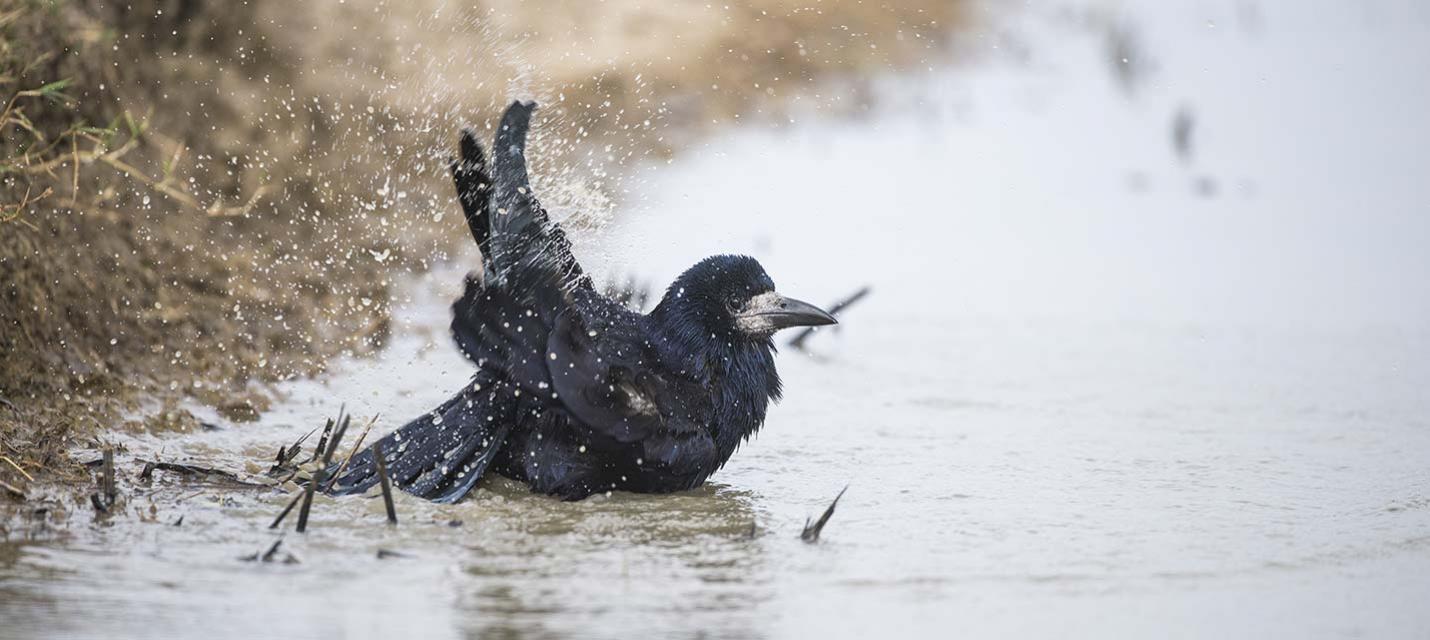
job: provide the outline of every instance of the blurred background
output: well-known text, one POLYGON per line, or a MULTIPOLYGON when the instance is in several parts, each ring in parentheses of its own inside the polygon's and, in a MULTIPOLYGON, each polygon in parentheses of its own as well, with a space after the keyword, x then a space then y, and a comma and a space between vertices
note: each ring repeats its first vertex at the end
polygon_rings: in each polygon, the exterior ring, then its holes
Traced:
POLYGON ((200 620, 231 634, 497 636, 845 637, 878 633, 949 635, 1424 637, 1430 620, 1419 605, 1430 584, 1430 251, 1430 127, 1430 6, 1409 0, 1359 2, 1240 0, 1004 2, 412 2, 9 2, 0 4, 5 108, 0 206, 0 452, 17 462, 0 479, 29 490, 9 500, 0 555, 0 610, 15 637, 182 635, 200 620), (476 259, 444 168, 460 125, 485 131, 512 98, 537 99, 533 186, 571 234, 587 271, 652 294, 703 255, 736 252, 758 256, 784 292, 827 305, 869 286, 839 326, 780 354, 787 398, 709 486, 682 496, 613 496, 562 505, 494 480, 460 506, 400 502, 408 527, 383 531, 379 507, 355 501, 321 503, 313 534, 284 542, 303 562, 276 567, 234 561, 276 539, 264 527, 287 498, 160 481, 135 486, 130 514, 95 521, 73 494, 100 446, 117 446, 134 460, 163 458, 250 470, 344 405, 384 431, 429 408, 471 374, 446 335, 447 307, 476 259), (846 484, 850 487, 819 546, 800 543, 798 530, 846 484), (277 632, 263 610, 293 611, 277 632))

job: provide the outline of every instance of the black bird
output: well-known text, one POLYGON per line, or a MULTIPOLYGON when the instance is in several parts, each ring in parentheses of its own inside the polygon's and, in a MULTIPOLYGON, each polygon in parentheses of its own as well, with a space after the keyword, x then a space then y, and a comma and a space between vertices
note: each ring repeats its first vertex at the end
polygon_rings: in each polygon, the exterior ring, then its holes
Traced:
MULTIPOLYGON (((835 324, 835 318, 812 305, 781 296, 759 263, 751 257, 724 255, 707 258, 680 275, 650 314, 642 315, 599 293, 574 257, 564 231, 548 217, 529 189, 524 142, 535 103, 515 102, 507 110, 496 133, 490 170, 472 130, 463 130, 459 159, 450 167, 466 219, 483 257, 482 277, 467 276, 464 294, 454 303, 452 329, 460 349, 478 368, 472 380, 455 396, 379 441, 393 481, 406 491, 439 502, 456 502, 490 470, 531 485, 532 490, 574 501, 604 491, 673 492, 700 486, 763 423, 769 402, 780 398, 781 382, 774 366, 772 335, 781 328, 835 324)), ((360 493, 378 482, 372 447, 355 456, 331 490, 337 494, 360 493)))

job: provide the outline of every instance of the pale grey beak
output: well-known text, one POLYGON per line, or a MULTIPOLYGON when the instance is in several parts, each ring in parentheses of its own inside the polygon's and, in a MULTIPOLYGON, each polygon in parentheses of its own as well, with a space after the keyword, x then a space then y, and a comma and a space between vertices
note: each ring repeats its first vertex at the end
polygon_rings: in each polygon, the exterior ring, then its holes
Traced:
POLYGON ((745 309, 736 316, 736 324, 741 330, 751 333, 773 332, 784 328, 818 326, 836 324, 837 320, 827 312, 811 304, 795 299, 785 297, 775 292, 768 292, 752 298, 745 309))

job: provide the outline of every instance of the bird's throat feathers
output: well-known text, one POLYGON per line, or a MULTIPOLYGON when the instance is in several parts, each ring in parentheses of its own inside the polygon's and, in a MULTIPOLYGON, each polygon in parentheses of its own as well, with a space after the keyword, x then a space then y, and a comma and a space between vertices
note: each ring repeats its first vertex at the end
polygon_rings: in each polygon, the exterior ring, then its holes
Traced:
POLYGON ((712 433, 723 458, 728 458, 741 443, 755 433, 763 423, 769 403, 781 399, 781 381, 775 366, 773 341, 768 337, 752 340, 712 334, 706 326, 679 313, 680 302, 670 305, 664 304, 647 318, 653 323, 652 332, 662 338, 658 348, 668 366, 697 380, 711 393, 714 406, 712 433))

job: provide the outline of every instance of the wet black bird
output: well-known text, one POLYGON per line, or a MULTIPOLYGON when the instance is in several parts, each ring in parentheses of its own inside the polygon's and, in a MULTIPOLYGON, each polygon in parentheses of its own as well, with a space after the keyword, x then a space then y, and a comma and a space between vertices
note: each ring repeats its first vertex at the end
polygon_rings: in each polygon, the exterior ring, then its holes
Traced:
MULTIPOLYGON (((779 399, 782 386, 774 365, 772 335, 781 328, 833 324, 835 319, 815 306, 776 294, 772 280, 753 257, 723 255, 706 258, 679 276, 650 314, 642 315, 599 293, 576 260, 562 229, 550 220, 529 189, 524 141, 535 103, 514 103, 508 108, 496 133, 490 169, 472 131, 464 130, 452 173, 467 221, 483 256, 482 276, 467 276, 464 293, 454 304, 452 330, 461 350, 478 368, 472 380, 453 397, 380 441, 392 480, 408 492, 443 503, 459 500, 490 470, 529 484, 533 490, 571 500, 606 491, 669 492, 696 488, 725 463, 741 442, 760 429, 769 402, 779 399)), ((354 457, 331 491, 341 494, 362 492, 378 481, 371 447, 354 457)))

